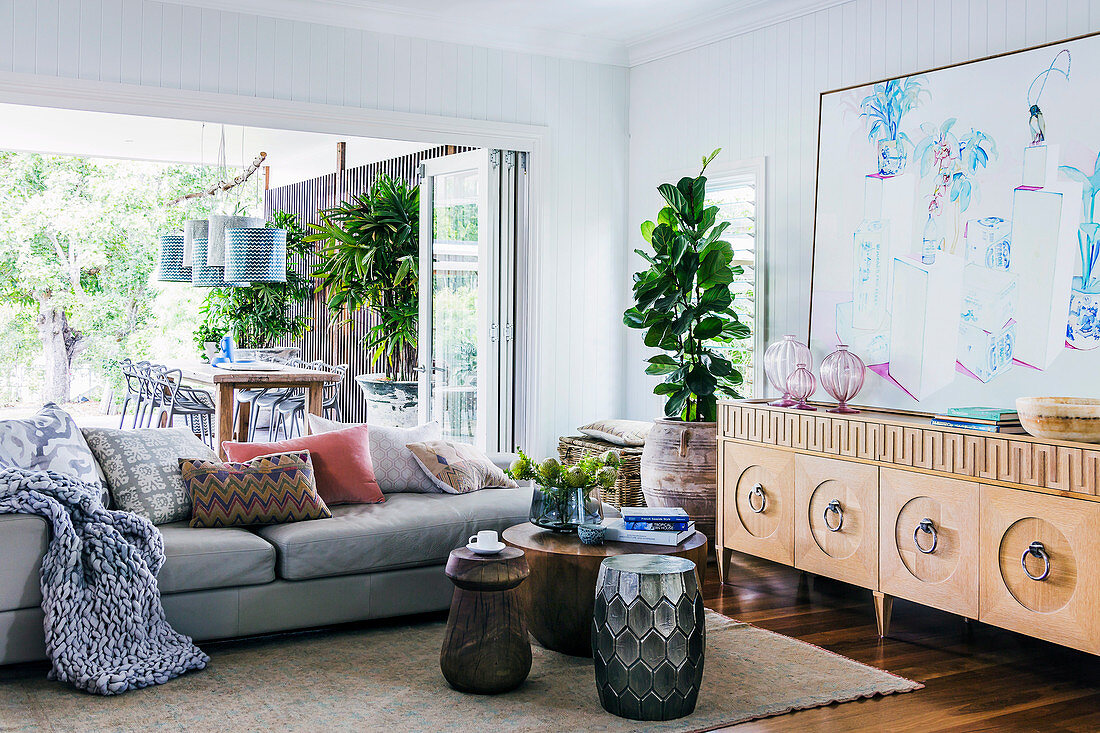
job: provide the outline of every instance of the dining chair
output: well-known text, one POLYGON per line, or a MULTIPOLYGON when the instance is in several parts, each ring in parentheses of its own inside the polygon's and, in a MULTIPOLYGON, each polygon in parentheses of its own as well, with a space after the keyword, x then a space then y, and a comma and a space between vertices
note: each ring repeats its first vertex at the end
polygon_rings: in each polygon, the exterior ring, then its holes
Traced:
POLYGON ((128 411, 133 404, 134 414, 131 427, 135 427, 144 394, 143 392, 142 373, 150 365, 148 361, 141 361, 135 362, 127 357, 120 362, 120 367, 125 385, 126 391, 120 412, 119 428, 124 429, 128 411))
MULTIPOLYGON (((305 394, 300 390, 295 390, 296 393, 275 404, 275 418, 274 439, 278 440, 280 430, 286 439, 305 434, 305 394)), ((337 420, 339 416, 338 398, 340 386, 349 368, 349 364, 332 365, 321 360, 306 364, 307 368, 337 373, 341 377, 338 381, 325 384, 322 391, 322 416, 329 417, 334 415, 337 420)))
MULTIPOLYGON (((261 414, 268 411, 269 417, 267 428, 269 441, 274 440, 276 417, 275 406, 281 401, 293 396, 294 390, 290 388, 280 388, 276 389, 258 389, 238 390, 236 394, 234 421, 235 426, 240 412, 241 404, 246 402, 250 404, 250 418, 247 439, 248 443, 254 441, 261 414)), ((304 368, 308 366, 306 362, 296 356, 277 360, 289 367, 304 368)))

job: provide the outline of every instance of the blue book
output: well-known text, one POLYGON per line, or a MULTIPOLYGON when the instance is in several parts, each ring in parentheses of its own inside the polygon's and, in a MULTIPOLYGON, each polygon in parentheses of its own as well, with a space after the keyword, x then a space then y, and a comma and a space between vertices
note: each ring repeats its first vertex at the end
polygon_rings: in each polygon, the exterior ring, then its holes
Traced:
POLYGON ((639 531, 682 531, 687 529, 690 524, 689 520, 684 519, 682 520, 667 521, 655 520, 625 520, 624 525, 625 529, 639 531))
POLYGON ((947 410, 946 417, 972 420, 978 420, 990 422, 997 422, 1014 421, 1018 419, 1018 412, 1013 409, 988 407, 952 407, 947 410))

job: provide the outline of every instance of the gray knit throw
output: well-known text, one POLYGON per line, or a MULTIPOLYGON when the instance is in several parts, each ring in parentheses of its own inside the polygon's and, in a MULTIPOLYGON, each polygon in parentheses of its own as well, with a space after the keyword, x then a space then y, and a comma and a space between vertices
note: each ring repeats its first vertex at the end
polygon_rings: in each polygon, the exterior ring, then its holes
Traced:
POLYGON ((53 527, 53 536, 42 563, 41 584, 47 654, 53 663, 49 678, 69 682, 80 689, 105 696, 162 683, 191 670, 202 669, 210 659, 186 636, 176 633, 166 621, 155 577, 164 563, 163 541, 159 532, 148 520, 127 512, 105 510, 96 487, 54 472, 0 468, 0 512, 42 515, 53 527))

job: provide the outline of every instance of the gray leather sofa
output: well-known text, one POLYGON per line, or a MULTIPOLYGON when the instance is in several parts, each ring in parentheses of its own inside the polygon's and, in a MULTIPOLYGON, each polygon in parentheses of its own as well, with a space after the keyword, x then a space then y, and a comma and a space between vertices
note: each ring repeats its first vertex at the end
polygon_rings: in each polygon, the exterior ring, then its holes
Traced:
MULTIPOLYGON (((174 628, 198 641, 228 638, 448 609, 453 587, 442 571, 449 553, 481 529, 501 530, 528 519, 532 488, 488 489, 464 495, 391 493, 384 504, 333 506, 333 518, 257 528, 191 529, 184 522, 160 526, 167 558, 158 579, 166 616, 174 628)), ((39 570, 50 535, 48 524, 40 516, 0 515, 0 665, 45 658, 39 570)))

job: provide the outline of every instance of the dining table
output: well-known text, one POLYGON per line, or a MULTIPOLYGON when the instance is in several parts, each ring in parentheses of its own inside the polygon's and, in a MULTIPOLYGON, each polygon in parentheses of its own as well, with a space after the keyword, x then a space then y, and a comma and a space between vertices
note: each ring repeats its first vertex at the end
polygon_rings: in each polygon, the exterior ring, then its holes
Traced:
MULTIPOLYGON (((235 422, 234 417, 237 389, 276 389, 299 388, 305 390, 305 412, 320 416, 323 408, 323 389, 326 384, 338 382, 341 377, 335 372, 279 365, 277 370, 271 367, 260 369, 227 368, 199 362, 170 365, 179 369, 184 380, 213 388, 215 408, 216 438, 220 456, 226 457, 221 447, 223 442, 235 440, 246 441, 251 417, 251 401, 240 402, 239 417, 235 422)), ((309 433, 308 418, 305 422, 305 433, 309 433)))

